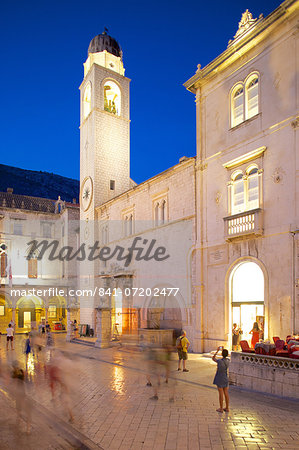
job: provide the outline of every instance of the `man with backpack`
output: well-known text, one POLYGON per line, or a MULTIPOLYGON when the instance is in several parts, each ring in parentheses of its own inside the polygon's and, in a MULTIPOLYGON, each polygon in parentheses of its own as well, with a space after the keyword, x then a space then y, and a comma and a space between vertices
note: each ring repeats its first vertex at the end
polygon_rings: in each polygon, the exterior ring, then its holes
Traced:
POLYGON ((186 333, 183 329, 182 332, 181 336, 177 338, 176 342, 176 346, 178 353, 179 358, 178 365, 178 371, 182 370, 181 369, 181 360, 183 360, 183 372, 189 372, 189 371, 186 367, 186 361, 188 357, 187 351, 190 344, 189 340, 186 337, 186 333))

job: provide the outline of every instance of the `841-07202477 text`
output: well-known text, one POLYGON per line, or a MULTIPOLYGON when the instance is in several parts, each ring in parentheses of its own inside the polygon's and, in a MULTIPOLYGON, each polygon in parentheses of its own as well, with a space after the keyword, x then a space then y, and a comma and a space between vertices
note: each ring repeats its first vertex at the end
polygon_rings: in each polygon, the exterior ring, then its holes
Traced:
POLYGON ((118 295, 122 295, 127 297, 142 296, 148 297, 149 296, 157 297, 162 296, 171 296, 171 295, 175 296, 179 293, 179 288, 169 288, 171 287, 163 288, 145 288, 141 287, 137 288, 132 287, 128 288, 121 289, 112 289, 98 288, 97 294, 100 296, 109 295, 107 296, 118 295))

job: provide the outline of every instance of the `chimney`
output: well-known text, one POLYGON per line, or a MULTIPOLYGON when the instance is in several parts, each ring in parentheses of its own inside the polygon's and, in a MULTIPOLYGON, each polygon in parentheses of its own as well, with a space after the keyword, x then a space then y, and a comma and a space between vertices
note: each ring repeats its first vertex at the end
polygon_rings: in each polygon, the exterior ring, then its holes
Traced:
POLYGON ((7 193, 12 194, 13 192, 13 188, 8 187, 7 189, 7 193))

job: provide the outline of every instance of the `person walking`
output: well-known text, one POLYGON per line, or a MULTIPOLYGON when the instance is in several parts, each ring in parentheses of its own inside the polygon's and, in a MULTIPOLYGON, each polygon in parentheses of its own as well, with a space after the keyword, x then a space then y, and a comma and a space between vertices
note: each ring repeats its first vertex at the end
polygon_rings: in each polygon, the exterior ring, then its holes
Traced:
POLYGON ((229 412, 229 402, 228 385, 229 385, 227 372, 229 365, 229 361, 227 358, 228 354, 228 350, 218 346, 216 353, 212 356, 213 361, 217 363, 217 370, 214 379, 213 383, 217 386, 219 397, 219 408, 215 411, 223 413, 222 411, 229 412), (216 357, 218 353, 222 348, 222 358, 217 359, 216 357), (223 397, 225 397, 225 401, 226 405, 223 409, 223 397))
POLYGON ((29 333, 26 333, 26 337, 25 341, 24 350, 26 361, 26 371, 28 366, 28 361, 29 355, 31 352, 31 343, 29 333))
POLYGON ((178 364, 178 371, 182 370, 181 369, 181 362, 183 359, 183 372, 189 372, 189 371, 186 367, 186 361, 188 358, 188 348, 190 344, 190 343, 186 336, 186 331, 182 330, 182 332, 181 336, 177 339, 176 344, 179 359, 178 364))
POLYGON ((11 349, 12 350, 14 350, 13 343, 14 335, 13 328, 10 322, 7 329, 6 328, 7 338, 7 343, 6 348, 8 351, 9 343, 10 341, 11 349))

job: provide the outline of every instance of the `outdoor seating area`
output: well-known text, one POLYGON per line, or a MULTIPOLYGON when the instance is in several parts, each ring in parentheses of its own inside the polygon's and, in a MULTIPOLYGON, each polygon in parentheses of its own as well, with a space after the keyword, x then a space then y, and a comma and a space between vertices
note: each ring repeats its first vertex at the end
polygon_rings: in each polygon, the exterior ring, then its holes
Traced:
POLYGON ((295 359, 299 359, 299 335, 288 335, 285 340, 281 339, 277 336, 273 337, 273 344, 268 340, 265 341, 261 340, 257 343, 256 343, 254 348, 250 347, 247 340, 241 340, 240 344, 242 352, 246 353, 250 353, 262 355, 277 356, 287 358, 295 359))

